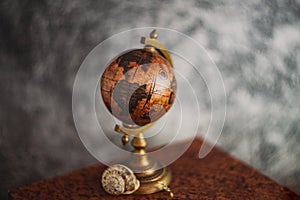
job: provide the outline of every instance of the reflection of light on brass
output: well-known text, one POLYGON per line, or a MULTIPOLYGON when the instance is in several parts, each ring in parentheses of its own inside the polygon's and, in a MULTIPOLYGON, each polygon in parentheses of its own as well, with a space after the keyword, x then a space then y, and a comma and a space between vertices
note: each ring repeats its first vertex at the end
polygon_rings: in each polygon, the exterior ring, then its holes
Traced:
POLYGON ((168 186, 164 184, 166 183, 163 182, 159 182, 163 187, 164 190, 168 192, 169 192, 171 198, 175 197, 174 196, 174 194, 168 186))
POLYGON ((146 47, 151 47, 160 52, 169 62, 173 67, 173 65, 172 60, 170 55, 168 51, 165 46, 156 40, 158 36, 158 35, 156 31, 157 30, 153 30, 150 34, 150 38, 141 37, 141 43, 146 45, 146 47))

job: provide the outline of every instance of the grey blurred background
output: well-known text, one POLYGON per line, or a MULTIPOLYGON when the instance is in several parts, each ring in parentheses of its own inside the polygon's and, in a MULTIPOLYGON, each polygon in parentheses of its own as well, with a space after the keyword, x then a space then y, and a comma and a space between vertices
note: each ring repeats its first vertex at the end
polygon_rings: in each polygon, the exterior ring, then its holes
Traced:
MULTIPOLYGON (((9 0, 0 2, 0 95, 0 172, 1 199, 6 197, 8 189, 90 165, 97 162, 85 149, 76 132, 72 116, 72 87, 78 69, 83 60, 96 45, 113 34, 133 28, 155 26, 175 29, 190 36, 202 44, 218 66, 224 81, 227 97, 227 116, 222 134, 218 142, 219 146, 278 182, 300 193, 300 66, 300 0, 259 1, 225 1, 220 0, 206 1, 136 1, 81 1, 77 0, 57 1, 19 1, 9 0)), ((200 120, 207 121, 206 115, 200 120)))

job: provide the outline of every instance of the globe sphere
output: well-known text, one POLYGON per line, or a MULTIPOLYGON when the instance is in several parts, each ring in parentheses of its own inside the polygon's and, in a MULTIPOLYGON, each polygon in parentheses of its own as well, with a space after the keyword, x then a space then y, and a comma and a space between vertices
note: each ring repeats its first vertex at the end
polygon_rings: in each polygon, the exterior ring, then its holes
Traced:
POLYGON ((162 56, 157 52, 147 48, 139 49, 130 50, 116 57, 109 63, 101 77, 101 94, 105 105, 112 115, 127 125, 134 125, 143 126, 159 119, 169 110, 174 102, 176 94, 176 81, 172 65, 162 56))

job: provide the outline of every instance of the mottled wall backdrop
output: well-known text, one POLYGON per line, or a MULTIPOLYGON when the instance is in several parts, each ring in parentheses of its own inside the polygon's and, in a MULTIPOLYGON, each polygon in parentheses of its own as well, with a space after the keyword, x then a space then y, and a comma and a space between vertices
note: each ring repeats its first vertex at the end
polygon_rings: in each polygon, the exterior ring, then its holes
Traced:
MULTIPOLYGON (((97 162, 84 148, 75 130, 72 115, 72 88, 76 73, 86 55, 99 43, 113 34, 136 27, 155 26, 174 29, 189 35, 203 45, 218 66, 224 80, 227 96, 227 114, 225 126, 221 137, 218 142, 221 147, 282 184, 300 193, 300 19, 300 1, 296 0, 263 1, 259 0, 249 1, 202 0, 198 1, 120 1, 116 0, 106 1, 81 1, 77 0, 57 1, 19 1, 12 0, 0 2, 0 95, 0 145, 1 197, 6 197, 6 189, 59 174, 97 162)), ((202 121, 208 120, 204 113, 202 121)), ((200 132, 206 127, 200 127, 200 132)))

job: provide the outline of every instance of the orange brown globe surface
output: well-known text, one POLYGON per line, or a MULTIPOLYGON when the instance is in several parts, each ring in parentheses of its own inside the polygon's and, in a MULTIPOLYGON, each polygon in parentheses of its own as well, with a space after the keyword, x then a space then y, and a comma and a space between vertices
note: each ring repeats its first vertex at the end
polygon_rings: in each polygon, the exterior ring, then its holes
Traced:
POLYGON ((104 103, 113 116, 125 123, 131 125, 143 126, 157 120, 165 114, 171 107, 175 99, 176 89, 176 81, 173 68, 167 60, 155 51, 146 48, 144 49, 137 49, 128 51, 116 57, 110 62, 101 77, 101 93, 104 103))

